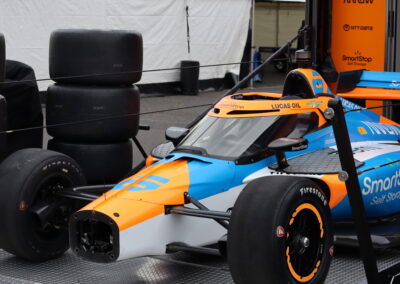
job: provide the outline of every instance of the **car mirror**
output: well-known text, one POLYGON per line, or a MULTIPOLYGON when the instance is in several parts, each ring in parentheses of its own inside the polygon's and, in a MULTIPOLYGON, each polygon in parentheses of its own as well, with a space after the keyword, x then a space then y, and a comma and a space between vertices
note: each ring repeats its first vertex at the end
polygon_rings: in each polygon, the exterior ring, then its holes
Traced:
POLYGON ((190 129, 179 127, 170 127, 166 129, 165 135, 166 139, 172 142, 173 142, 174 145, 176 145, 188 134, 189 130, 190 129))
POLYGON ((285 152, 299 151, 307 149, 308 145, 308 140, 304 138, 280 138, 273 141, 268 145, 268 149, 275 152, 278 164, 278 169, 282 170, 287 167, 289 166, 285 154, 285 152))
POLYGON ((175 147, 172 142, 168 141, 157 146, 151 151, 151 156, 152 156, 157 159, 162 159, 164 158, 173 151, 175 147))
POLYGON ((268 145, 268 149, 274 151, 288 152, 304 150, 308 148, 308 140, 304 138, 280 138, 273 141, 268 145))

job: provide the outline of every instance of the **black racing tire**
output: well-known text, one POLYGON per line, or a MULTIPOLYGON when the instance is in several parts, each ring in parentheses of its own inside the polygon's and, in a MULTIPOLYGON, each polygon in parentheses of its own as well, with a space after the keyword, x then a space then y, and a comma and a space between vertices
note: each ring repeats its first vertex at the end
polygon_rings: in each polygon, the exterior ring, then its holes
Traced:
POLYGON ((292 284, 305 283, 323 283, 328 272, 333 252, 333 234, 331 214, 327 198, 317 184, 307 178, 289 177, 273 177, 261 178, 249 183, 239 196, 233 208, 228 233, 227 253, 229 266, 235 283, 288 283, 292 284))
POLYGON ((52 33, 50 40, 49 55, 49 65, 50 77, 55 81, 61 83, 87 84, 106 85, 131 84, 140 81, 142 73, 143 49, 142 37, 140 33, 134 31, 112 30, 114 31, 92 30, 59 30, 52 33), (94 74, 105 74, 100 76, 86 76, 94 74), (72 76, 74 78, 64 78, 72 76))
POLYGON ((8 84, 2 85, 0 83, 0 94, 4 96, 7 101, 8 123, 8 129, 13 130, 32 126, 32 124, 39 115, 42 115, 42 111, 39 92, 34 71, 31 67, 21 62, 10 60, 6 60, 6 67, 5 82, 8 84))
POLYGON ((287 61, 284 60, 286 59, 280 60, 282 59, 276 59, 274 63, 274 67, 276 70, 277 71, 281 73, 286 73, 286 72, 288 69, 287 65, 287 61))
POLYGON ((40 113, 33 123, 28 127, 38 127, 34 129, 18 131, 6 134, 6 145, 7 145, 6 149, 7 155, 15 152, 21 149, 28 148, 43 148, 43 117, 40 113))
POLYGON ((55 195, 54 192, 62 188, 84 185, 85 181, 83 174, 78 164, 70 158, 60 153, 39 149, 24 149, 14 153, 5 159, 0 166, 0 226, 2 231, 0 235, 0 247, 10 253, 22 258, 33 261, 43 261, 55 258, 63 254, 69 248, 68 227, 68 220, 70 215, 79 208, 75 202, 55 195), (36 212, 46 212, 50 214, 46 217, 36 212), (50 209, 46 211, 47 205, 50 209))
POLYGON ((6 100, 1 94, 0 96, 0 132, 3 132, 3 133, 0 134, 0 163, 7 155, 7 138, 8 134, 4 133, 7 129, 7 109, 6 100))
POLYGON ((139 91, 136 86, 122 87, 117 87, 71 86, 55 84, 49 87, 47 92, 46 113, 47 125, 51 125, 75 122, 90 121, 85 123, 58 126, 47 128, 49 135, 65 141, 89 143, 106 142, 104 143, 125 141, 130 138, 136 136, 138 130, 140 106, 139 91), (118 118, 108 119, 102 119, 103 118, 119 116, 118 118))
POLYGON ((127 175, 132 170, 133 156, 133 148, 130 139, 124 142, 111 144, 82 144, 66 142, 55 139, 53 139, 48 142, 48 149, 66 154, 76 160, 83 170, 88 184, 103 184, 116 182, 127 175))
POLYGON ((3 34, 1 32, 0 35, 0 82, 3 82, 5 79, 5 62, 6 54, 5 39, 3 34))

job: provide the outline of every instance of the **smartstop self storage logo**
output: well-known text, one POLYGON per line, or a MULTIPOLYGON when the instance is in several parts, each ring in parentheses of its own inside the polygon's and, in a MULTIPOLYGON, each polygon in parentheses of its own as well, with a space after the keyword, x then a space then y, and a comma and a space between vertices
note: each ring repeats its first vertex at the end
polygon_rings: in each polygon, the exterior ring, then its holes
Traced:
POLYGON ((353 54, 355 55, 345 55, 347 54, 342 55, 342 61, 346 62, 348 66, 349 65, 360 66, 364 66, 367 64, 372 62, 374 58, 363 55, 360 51, 357 51, 353 54))
POLYGON ((373 4, 374 0, 343 0, 344 2, 342 3, 349 4, 373 4))

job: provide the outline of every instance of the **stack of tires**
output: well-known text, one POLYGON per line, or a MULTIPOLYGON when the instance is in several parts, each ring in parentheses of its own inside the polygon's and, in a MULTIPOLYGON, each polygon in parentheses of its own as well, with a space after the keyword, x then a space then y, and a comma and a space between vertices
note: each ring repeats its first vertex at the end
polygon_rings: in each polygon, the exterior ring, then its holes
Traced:
POLYGON ((22 148, 42 148, 43 140, 43 118, 39 92, 34 71, 31 67, 21 62, 9 60, 5 60, 5 44, 4 37, 0 34, 0 82, 6 82, 0 85, 0 94, 5 97, 7 108, 7 130, 15 130, 7 135, 6 147, 4 147, 6 154, 10 154, 22 148), (26 128, 36 128, 26 131, 14 131, 26 128))
POLYGON ((132 31, 69 30, 60 30, 53 33, 50 40, 50 56, 49 60, 50 76, 56 83, 48 88, 47 93, 46 111, 47 131, 53 138, 48 143, 48 149, 63 153, 73 158, 81 166, 89 184, 102 184, 115 182, 127 175, 132 168, 132 144, 130 138, 137 135, 139 122, 139 90, 133 84, 140 81, 142 72, 142 38, 140 34, 132 31))

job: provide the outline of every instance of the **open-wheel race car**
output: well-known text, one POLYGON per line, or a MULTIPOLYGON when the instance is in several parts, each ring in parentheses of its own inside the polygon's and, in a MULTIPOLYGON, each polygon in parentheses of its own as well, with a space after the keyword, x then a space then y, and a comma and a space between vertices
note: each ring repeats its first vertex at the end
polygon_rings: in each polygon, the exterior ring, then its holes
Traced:
POLYGON ((201 250, 205 246, 218 243, 219 252, 227 257, 234 281, 238 283, 322 283, 327 275, 333 254, 334 234, 338 242, 353 242, 352 216, 335 138, 330 119, 329 100, 340 100, 343 106, 354 157, 349 155, 348 160, 354 159, 367 215, 371 221, 374 244, 378 246, 397 245, 399 240, 394 224, 400 205, 400 128, 398 124, 342 98, 332 95, 326 83, 316 71, 309 69, 297 69, 288 74, 282 94, 268 93, 242 93, 226 96, 217 103, 190 129, 176 127, 167 129, 166 136, 169 141, 155 148, 146 161, 145 167, 113 186, 86 186, 79 166, 67 156, 47 150, 25 149, 12 154, 0 165, 0 248, 26 259, 38 261, 54 258, 64 253, 70 246, 76 254, 91 261, 109 262, 147 255, 156 255, 179 250, 201 250))

